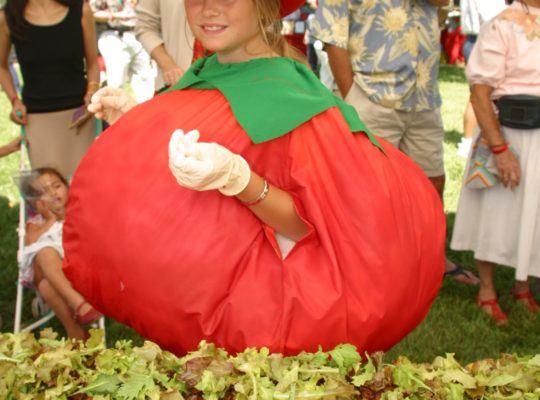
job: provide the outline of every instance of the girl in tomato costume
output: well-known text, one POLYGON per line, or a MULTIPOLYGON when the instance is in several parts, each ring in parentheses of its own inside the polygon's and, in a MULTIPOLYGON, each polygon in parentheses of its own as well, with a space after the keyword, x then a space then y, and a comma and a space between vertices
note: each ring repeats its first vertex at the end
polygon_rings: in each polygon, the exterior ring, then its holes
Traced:
POLYGON ((99 311, 136 329, 141 334, 179 355, 193 349, 204 339, 235 353, 251 345, 289 354, 332 347, 343 342, 353 343, 362 351, 385 350, 395 344, 422 321, 438 291, 444 271, 444 216, 440 201, 431 184, 411 160, 390 145, 368 132, 353 109, 331 94, 303 64, 285 56, 290 53, 279 34, 279 18, 300 6, 301 0, 185 0, 189 24, 198 40, 215 55, 197 61, 169 92, 136 107, 123 91, 104 88, 94 96, 90 110, 114 123, 93 145, 74 176, 64 230, 65 272, 75 286, 99 311))

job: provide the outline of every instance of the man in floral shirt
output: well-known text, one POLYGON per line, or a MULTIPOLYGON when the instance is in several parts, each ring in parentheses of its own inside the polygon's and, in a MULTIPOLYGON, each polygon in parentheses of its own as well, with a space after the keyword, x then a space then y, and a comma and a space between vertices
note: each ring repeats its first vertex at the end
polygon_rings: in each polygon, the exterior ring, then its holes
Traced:
MULTIPOLYGON (((313 35, 325 44, 333 74, 340 93, 347 102, 354 106, 367 127, 399 148, 413 159, 422 168, 442 197, 445 179, 443 160, 443 146, 444 130, 440 110, 441 102, 437 81, 440 53, 440 33, 438 13, 440 7, 448 5, 449 0, 319 0, 316 18, 312 23, 313 35)), ((447 270, 459 280, 466 283, 477 283, 475 276, 448 261, 447 270)))

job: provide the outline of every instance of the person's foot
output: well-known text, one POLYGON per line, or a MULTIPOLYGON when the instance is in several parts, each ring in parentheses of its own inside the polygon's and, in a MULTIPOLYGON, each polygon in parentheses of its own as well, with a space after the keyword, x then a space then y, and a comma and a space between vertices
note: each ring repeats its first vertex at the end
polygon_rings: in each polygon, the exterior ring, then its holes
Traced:
POLYGON ((455 281, 459 283, 471 285, 478 285, 480 282, 479 278, 472 272, 463 268, 461 265, 454 263, 447 259, 446 262, 446 270, 444 276, 447 277, 451 277, 455 281))
POLYGON ((503 312, 499 305, 497 298, 493 297, 489 299, 482 300, 479 295, 477 298, 477 304, 481 309, 485 313, 490 317, 497 326, 505 326, 508 322, 508 318, 507 314, 503 312))
POLYGON ((514 287, 511 292, 516 301, 526 307, 528 311, 534 314, 540 313, 540 306, 535 300, 530 290, 521 291, 517 291, 514 287))
POLYGON ((93 308, 90 304, 83 300, 77 307, 75 311, 75 319, 78 324, 83 325, 87 325, 101 318, 103 315, 93 308))

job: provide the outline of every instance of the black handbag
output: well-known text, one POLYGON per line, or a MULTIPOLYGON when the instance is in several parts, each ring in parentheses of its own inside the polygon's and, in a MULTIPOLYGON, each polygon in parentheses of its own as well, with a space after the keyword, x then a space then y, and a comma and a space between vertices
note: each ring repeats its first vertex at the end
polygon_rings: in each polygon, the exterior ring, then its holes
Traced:
POLYGON ((499 98, 495 103, 499 111, 499 121, 502 126, 518 129, 533 129, 540 128, 540 97, 529 95, 506 95, 499 98))

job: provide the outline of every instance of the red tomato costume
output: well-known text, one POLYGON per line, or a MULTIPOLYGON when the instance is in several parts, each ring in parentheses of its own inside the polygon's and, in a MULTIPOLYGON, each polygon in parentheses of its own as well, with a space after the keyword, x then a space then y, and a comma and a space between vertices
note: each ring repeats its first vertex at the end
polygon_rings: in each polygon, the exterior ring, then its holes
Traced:
POLYGON ((387 350, 421 322, 438 291, 444 271, 444 216, 438 195, 421 170, 409 158, 382 140, 386 155, 363 134, 353 134, 336 106, 320 113, 283 136, 256 145, 239 124, 226 98, 217 90, 186 89, 165 94, 132 109, 102 135, 86 155, 74 177, 64 228, 65 272, 77 290, 101 312, 136 329, 142 335, 179 355, 196 348, 199 341, 205 339, 234 352, 252 345, 290 354, 304 350, 315 351, 320 344, 325 350, 344 342, 354 343, 362 351, 387 350), (273 231, 235 198, 227 197, 215 190, 199 192, 180 187, 168 168, 168 142, 174 129, 200 130, 200 141, 214 141, 243 156, 254 171, 293 196, 300 216, 312 227, 309 234, 299 241, 286 258, 282 259, 273 231))

